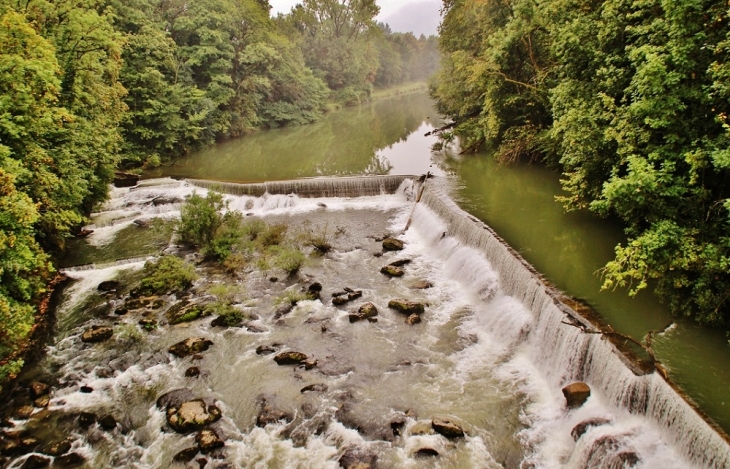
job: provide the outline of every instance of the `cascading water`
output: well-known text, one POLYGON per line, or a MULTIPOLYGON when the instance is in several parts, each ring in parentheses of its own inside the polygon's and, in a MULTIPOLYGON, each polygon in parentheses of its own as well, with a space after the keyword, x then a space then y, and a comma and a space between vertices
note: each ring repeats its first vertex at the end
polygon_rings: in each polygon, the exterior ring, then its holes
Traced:
MULTIPOLYGON (((101 294, 96 285, 107 280, 134 281, 144 263, 142 258, 68 268, 66 273, 75 279, 58 311, 57 330, 45 356, 20 382, 44 378, 55 387, 48 410, 35 410, 31 418, 15 419, 14 430, 53 440, 38 428, 72 438, 70 451, 84 458, 88 467, 163 468, 187 465, 172 462, 175 455, 194 445, 194 435, 171 432, 155 399, 174 389, 186 389, 193 397, 214 400, 224 416, 211 427, 226 440, 223 449, 192 456, 186 467, 199 467, 201 457, 207 467, 338 467, 354 454, 381 467, 628 468, 724 468, 730 465, 728 443, 689 406, 658 373, 635 374, 615 346, 590 322, 561 302, 561 297, 485 225, 464 214, 445 194, 437 181, 428 180, 421 200, 413 209, 419 183, 405 176, 336 179, 317 179, 248 185, 199 181, 153 180, 132 189, 117 189, 101 215, 128 211, 144 219, 177 216, 184 196, 213 187, 227 194, 229 208, 272 223, 288 222, 291 230, 322 230, 331 234, 332 252, 310 259, 297 277, 283 278, 280 272, 249 268, 233 277, 203 263, 197 269, 202 277, 186 297, 188 301, 209 301, 220 284, 239 293, 234 307, 254 317, 245 327, 227 329, 214 326, 211 317, 145 332, 137 320, 162 319, 182 298, 163 294, 164 307, 139 315, 125 310, 126 293, 101 294), (301 351, 318 361, 312 369, 277 366, 272 356, 258 354, 261 347, 301 351), (212 348, 196 358, 176 358, 167 353, 168 346, 193 335, 212 340, 212 348), (406 324, 405 317, 387 307, 392 298, 404 298, 428 304, 421 324, 406 324), (572 381, 586 381, 593 390, 583 407, 567 410, 561 388, 572 381), (275 301, 317 281, 324 287, 320 299, 301 301, 284 313, 275 301), (80 335, 91 325, 110 325, 115 337, 102 344, 81 344, 80 335), (457 423, 466 432, 463 438, 447 438, 433 430, 432 420, 440 416, 457 423), (104 432, 99 424, 79 426, 79 412, 114 415, 119 424, 104 432), (350 315, 365 301, 378 307, 377 322, 351 322, 350 315), (291 414, 291 421, 256 425, 267 405, 291 414), (362 297, 343 306, 332 305, 332 293, 346 287, 362 291, 362 297), (379 239, 389 233, 406 242, 404 251, 383 253, 379 239), (379 269, 395 260, 407 261, 401 278, 387 278, 379 269), (193 366, 201 375, 186 376, 193 366)), ((134 228, 147 237, 145 224, 133 225, 128 219, 121 223, 99 223, 88 241, 98 247, 113 244, 118 233, 134 228)), ((11 458, 9 467, 23 467, 30 455, 11 458)), ((36 446, 34 455, 49 458, 43 445, 36 446)))

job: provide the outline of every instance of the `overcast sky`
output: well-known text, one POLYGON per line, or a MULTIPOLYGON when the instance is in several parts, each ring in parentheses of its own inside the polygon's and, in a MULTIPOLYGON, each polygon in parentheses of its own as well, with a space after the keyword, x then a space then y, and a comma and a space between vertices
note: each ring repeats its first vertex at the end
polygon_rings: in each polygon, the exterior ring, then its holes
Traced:
MULTIPOLYGON (((413 31, 416 35, 425 34, 437 34, 437 26, 440 20, 439 12, 442 2, 438 0, 376 0, 381 9, 376 20, 388 23, 394 31, 413 31)), ((280 13, 288 13, 294 5, 303 0, 268 0, 272 7, 271 13, 273 17, 280 13)))

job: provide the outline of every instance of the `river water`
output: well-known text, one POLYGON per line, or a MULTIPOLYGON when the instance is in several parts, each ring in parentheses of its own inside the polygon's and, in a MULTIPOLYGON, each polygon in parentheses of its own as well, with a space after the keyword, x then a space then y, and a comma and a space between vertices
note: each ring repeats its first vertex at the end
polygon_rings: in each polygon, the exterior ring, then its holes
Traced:
POLYGON ((658 358, 669 369, 671 377, 726 431, 730 432, 730 347, 724 332, 701 328, 688 321, 673 318, 649 291, 645 291, 632 299, 623 291, 601 292, 600 268, 613 258, 613 247, 623 239, 619 224, 597 218, 588 213, 565 213, 554 197, 561 194, 558 174, 537 165, 500 166, 487 154, 460 156, 454 152, 432 154, 430 149, 436 138, 423 136, 428 131, 443 124, 426 94, 414 94, 357 108, 345 109, 327 116, 320 122, 310 126, 262 132, 200 152, 174 166, 151 171, 149 176, 181 176, 243 182, 287 179, 302 177, 366 174, 422 174, 428 171, 438 175, 451 174, 458 182, 456 196, 466 210, 492 227, 512 246, 560 288, 569 294, 587 301, 604 316, 616 330, 640 340, 650 331, 662 331, 675 320, 676 325, 656 338, 653 344, 658 358))
MULTIPOLYGON (((64 263, 75 282, 65 291, 54 336, 43 359, 20 379, 50 381, 54 389, 48 410, 36 410, 31 420, 16 419, 14 424, 46 442, 68 435, 74 440, 72 450, 87 459, 87 467, 169 468, 175 454, 193 445, 193 436, 171 432, 155 399, 171 390, 185 388, 191 396, 214 400, 224 416, 213 427, 226 441, 224 449, 204 455, 205 467, 336 467, 347 452, 376 457, 380 467, 492 467, 519 468, 727 467, 730 451, 656 374, 634 376, 606 341, 568 325, 540 282, 482 226, 474 223, 448 200, 451 193, 473 215, 485 221, 560 288, 591 303, 619 331, 641 339, 647 330, 663 330, 672 320, 650 295, 628 301, 621 292, 597 293, 601 281, 595 274, 621 236, 617 227, 583 214, 563 215, 555 201, 557 175, 537 167, 499 168, 487 158, 430 152, 434 139, 422 135, 439 123, 427 96, 416 94, 332 113, 313 126, 267 131, 224 144, 148 174, 148 180, 135 189, 114 189, 111 200, 94 216, 91 237, 75 241, 64 263), (170 229, 148 226, 147 221, 177 217, 182 198, 209 185, 169 179, 174 176, 233 182, 258 182, 317 176, 422 174, 428 171, 439 176, 414 208, 417 186, 399 177, 312 183, 329 196, 311 199, 287 195, 289 189, 304 194, 303 183, 282 184, 281 194, 247 195, 235 185, 221 184, 231 208, 271 223, 286 222, 291 230, 328 230, 334 248, 324 256, 312 256, 298 274, 289 278, 274 269, 249 268, 233 277, 208 264, 199 264, 192 300, 210 301, 225 284, 236 308, 255 316, 245 328, 216 328, 209 318, 173 326, 164 324, 165 312, 184 298, 165 294, 161 309, 125 314, 126 292, 107 294, 96 290, 101 281, 119 278, 130 283, 138 276, 146 255, 165 249, 199 262, 197 255, 170 245, 170 229), (318 360, 313 370, 276 365, 271 356, 255 353, 258 346, 302 352, 318 360), (169 346, 192 335, 209 338, 214 345, 198 358, 176 358, 165 352, 169 346), (592 383, 593 395, 581 409, 566 410, 561 387, 579 379, 592 383), (391 298, 407 298, 427 304, 422 324, 411 325, 386 305, 391 298), (321 299, 301 301, 288 313, 279 312, 278 300, 315 282, 323 284, 321 299), (98 426, 78 428, 78 412, 114 415, 119 425, 105 432, 98 426), (92 324, 113 326, 114 338, 102 344, 81 344, 80 335, 92 324), (465 429, 465 438, 447 439, 431 430, 431 420, 441 415, 465 429), (257 426, 263 402, 292 415, 292 422, 257 426), (365 300, 378 307, 377 321, 351 323, 347 314, 365 300), (350 305, 334 306, 331 294, 346 287, 362 291, 363 297, 350 305), (381 266, 398 259, 409 259, 403 278, 390 279, 379 272, 381 266), (383 252, 379 240, 386 234, 398 235, 407 245, 402 252, 383 252), (141 318, 160 320, 160 328, 145 333, 136 323, 141 318), (577 424, 594 421, 579 438, 570 434, 577 424), (185 376, 191 365, 201 368, 200 377, 185 376), (414 290, 414 285, 425 280, 433 287, 414 290), (348 199, 347 191, 368 196, 348 199)), ((725 426, 729 420, 724 404, 730 380, 723 365, 730 362, 723 338, 681 322, 654 338, 658 357, 704 411, 725 426)), ((9 467, 22 467, 26 458, 13 459, 9 467)))

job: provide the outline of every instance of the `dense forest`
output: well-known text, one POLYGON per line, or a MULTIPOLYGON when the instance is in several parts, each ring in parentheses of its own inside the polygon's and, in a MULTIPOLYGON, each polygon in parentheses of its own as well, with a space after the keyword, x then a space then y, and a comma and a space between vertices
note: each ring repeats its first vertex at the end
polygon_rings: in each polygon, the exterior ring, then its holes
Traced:
POLYGON ((0 382, 20 369, 23 361, 16 354, 33 327, 39 304, 54 273, 52 257, 83 224, 89 211, 105 198, 115 170, 159 165, 226 138, 238 137, 256 129, 314 122, 333 104, 353 105, 367 100, 374 86, 385 87, 426 78, 438 65, 437 39, 392 32, 386 25, 374 22, 379 9, 373 0, 304 0, 291 14, 270 18, 268 0, 0 0, 0 382))
POLYGON ((628 288, 630 295, 651 286, 676 315, 690 316, 705 325, 730 326, 730 120, 730 25, 727 2, 712 0, 541 0, 444 0, 444 18, 441 28, 442 69, 430 87, 440 112, 454 120, 454 126, 441 134, 446 141, 458 135, 465 151, 486 148, 505 164, 519 160, 540 161, 561 171, 564 196, 559 198, 568 210, 588 209, 600 215, 619 219, 624 225, 628 240, 615 248, 616 257, 603 268, 604 288, 628 288))

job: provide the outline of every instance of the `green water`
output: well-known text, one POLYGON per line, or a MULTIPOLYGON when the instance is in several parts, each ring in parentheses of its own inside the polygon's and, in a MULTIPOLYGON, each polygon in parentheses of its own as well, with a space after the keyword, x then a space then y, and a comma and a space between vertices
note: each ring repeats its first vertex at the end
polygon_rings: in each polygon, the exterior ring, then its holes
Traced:
MULTIPOLYGON (((431 153, 430 148, 436 139, 422 135, 441 123, 426 94, 413 94, 331 113, 318 123, 308 126, 269 130, 224 143, 148 173, 146 177, 179 176, 240 182, 292 179, 301 177, 367 174, 420 174, 430 171, 436 175, 455 175, 460 185, 457 194, 464 208, 494 228, 501 236, 559 288, 588 302, 605 317, 615 330, 642 340, 649 330, 663 330, 674 319, 649 291, 629 299, 625 291, 601 292, 600 268, 613 257, 613 247, 624 238, 619 225, 585 213, 565 213, 554 197, 560 194, 559 174, 535 165, 499 166, 487 155, 461 156, 431 153)), ((730 350, 723 332, 701 329, 686 321, 678 321, 677 325, 653 340, 657 358, 669 369, 671 377, 726 431, 730 431, 730 350)))

